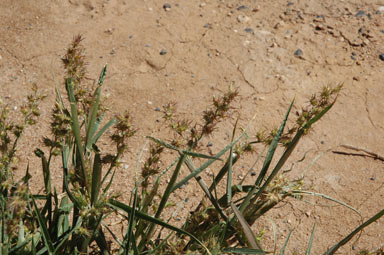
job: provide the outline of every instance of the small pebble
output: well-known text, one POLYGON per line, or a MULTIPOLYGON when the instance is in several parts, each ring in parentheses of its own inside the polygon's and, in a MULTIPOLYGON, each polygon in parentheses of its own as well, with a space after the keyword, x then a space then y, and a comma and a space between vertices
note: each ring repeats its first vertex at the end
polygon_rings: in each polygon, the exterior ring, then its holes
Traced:
POLYGON ((171 5, 169 3, 165 3, 163 6, 163 8, 165 11, 169 11, 171 9, 171 5))
POLYGON ((256 176, 258 174, 256 172, 252 171, 251 174, 251 176, 256 176))
POLYGON ((242 10, 249 9, 247 6, 243 5, 240 6, 236 8, 238 11, 242 10))
POLYGON ((151 47, 150 44, 145 44, 146 49, 147 48, 151 47))
POLYGON ((287 6, 291 6, 295 4, 293 2, 289 2, 288 1, 287 6))
POLYGON ((208 142, 207 147, 212 147, 214 145, 212 144, 214 143, 208 142))
POLYGON ((355 17, 362 17, 366 15, 365 11, 359 10, 355 15, 355 17))
POLYGON ((163 49, 160 51, 160 55, 164 55, 167 54, 167 50, 163 49))
POLYGON ((245 27, 245 32, 249 33, 253 33, 255 31, 251 28, 247 27, 246 29, 245 27))
POLYGON ((303 51, 301 49, 297 49, 294 54, 294 56, 297 56, 298 57, 303 55, 303 51))
POLYGON ((246 23, 250 21, 250 17, 244 15, 240 15, 237 17, 237 21, 240 23, 246 23))
POLYGON ((383 61, 384 61, 384 53, 383 53, 379 55, 379 59, 383 61))
POLYGON ((371 181, 375 181, 377 179, 375 177, 371 177, 370 179, 371 181))
POLYGON ((130 34, 129 39, 131 39, 135 36, 131 35, 130 34))
POLYGON ((204 26, 204 28, 211 28, 211 25, 208 23, 207 22, 204 26))
POLYGON ((308 217, 312 214, 310 213, 312 212, 308 211, 304 214, 308 217))
POLYGON ((160 107, 157 107, 153 110, 157 111, 161 111, 160 107))

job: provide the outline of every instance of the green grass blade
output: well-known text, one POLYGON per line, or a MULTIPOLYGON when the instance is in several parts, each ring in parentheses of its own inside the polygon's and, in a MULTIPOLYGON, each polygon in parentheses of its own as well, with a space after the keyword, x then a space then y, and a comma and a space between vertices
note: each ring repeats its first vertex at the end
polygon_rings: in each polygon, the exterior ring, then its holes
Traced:
POLYGON ((64 196, 61 201, 60 204, 59 210, 60 214, 58 217, 57 224, 58 232, 58 236, 62 235, 64 233, 69 230, 69 216, 71 209, 72 211, 73 206, 69 201, 67 196, 64 196))
MULTIPOLYGON (((173 191, 179 188, 189 181, 191 179, 198 175, 213 163, 217 160, 215 159, 210 159, 197 169, 186 177, 176 184, 174 186, 172 189, 172 191, 173 191)), ((213 157, 218 158, 219 158, 226 152, 236 144, 242 137, 247 136, 247 135, 244 131, 235 141, 227 146, 213 157)))
MULTIPOLYGON (((106 186, 103 191, 105 193, 107 193, 112 184, 115 174, 116 170, 114 169, 111 177, 107 185, 106 186)), ((103 182, 102 183, 103 185, 103 182)))
POLYGON ((238 209, 234 203, 232 201, 231 206, 232 209, 239 221, 241 226, 242 226, 244 233, 248 241, 248 242, 253 249, 262 250, 251 228, 245 219, 243 215, 238 209))
MULTIPOLYGON (((230 163, 230 159, 228 158, 225 164, 220 170, 219 172, 215 177, 213 182, 209 188, 210 192, 211 191, 215 188, 214 187, 218 185, 227 172, 228 172, 230 163)), ((240 157, 239 156, 236 152, 235 154, 231 154, 236 156, 232 157, 232 166, 237 162, 240 157)))
POLYGON ((262 250, 258 249, 242 248, 225 248, 221 251, 224 253, 239 254, 267 254, 262 250))
POLYGON ((63 245, 64 244, 70 239, 73 233, 74 232, 80 228, 82 223, 82 216, 78 217, 75 226, 69 231, 67 231, 60 236, 59 241, 55 246, 55 249, 54 254, 59 254, 58 252, 63 245))
POLYGON ((148 136, 146 137, 158 144, 164 147, 178 152, 180 151, 179 148, 178 148, 174 146, 164 142, 160 140, 150 136, 148 136))
POLYGON ((66 168, 64 168, 64 185, 64 189, 68 195, 69 198, 77 209, 81 208, 80 204, 77 200, 72 193, 69 188, 68 179, 68 169, 66 168))
POLYGON ((116 119, 112 118, 114 119, 112 119, 105 124, 96 134, 92 139, 90 143, 92 146, 92 144, 96 144, 96 143, 98 140, 103 134, 106 130, 116 123, 116 119))
MULTIPOLYGON (((200 240, 198 240, 195 236, 190 233, 179 228, 162 221, 161 220, 148 215, 136 210, 136 214, 135 212, 136 217, 137 217, 155 224, 162 226, 166 228, 174 231, 180 234, 189 236, 191 238, 204 248, 208 254, 211 254, 207 248, 202 244, 200 240)), ((132 213, 133 208, 116 200, 110 199, 108 203, 108 204, 114 208, 116 208, 124 211, 128 213, 132 213)))
POLYGON ((375 215, 362 224, 354 230, 347 236, 335 245, 330 249, 323 254, 324 255, 332 255, 341 247, 347 243, 357 234, 366 227, 376 221, 383 216, 384 216, 384 209, 380 211, 375 215))
POLYGON ((91 206, 95 205, 95 204, 97 201, 99 193, 101 186, 102 165, 100 154, 97 150, 96 150, 93 167, 92 179, 91 188, 91 206))
POLYGON ((44 184, 45 190, 46 202, 42 211, 43 216, 47 210, 48 214, 47 217, 49 226, 51 224, 52 216, 52 192, 51 179, 49 165, 47 159, 44 154, 44 152, 39 149, 35 149, 35 153, 40 159, 41 157, 43 174, 44 184))
POLYGON ((315 230, 316 224, 316 222, 313 227, 311 235, 307 248, 305 255, 310 255, 313 241, 314 237, 315 230))
POLYGON ((22 220, 19 220, 18 235, 17 241, 17 245, 19 245, 23 243, 24 241, 25 243, 25 236, 24 225, 22 220))
POLYGON ((292 100, 284 119, 275 137, 270 146, 265 160, 263 166, 257 179, 254 187, 247 195, 240 207, 240 212, 243 212, 246 207, 248 206, 251 199, 256 191, 256 190, 260 185, 264 179, 268 170, 278 144, 280 137, 284 130, 288 117, 294 102, 294 100, 292 100))
POLYGON ((195 152, 184 150, 183 149, 182 153, 192 157, 194 157, 206 159, 211 159, 218 160, 222 161, 222 159, 216 157, 203 154, 195 152))
MULTIPOLYGON (((201 177, 202 176, 196 176, 195 178, 199 185, 202 189, 217 211, 223 219, 223 220, 227 221, 227 217, 228 218, 217 202, 217 201, 210 192, 208 187, 204 181, 201 177)), ((186 156, 185 162, 188 168, 192 173, 193 171, 194 173, 195 169, 191 160, 187 157, 186 156)))
POLYGON ((102 225, 111 235, 113 239, 117 242, 120 247, 124 246, 123 245, 123 244, 119 238, 117 236, 108 226, 103 223, 102 224, 102 225))
POLYGON ((40 229, 41 230, 44 241, 45 244, 48 250, 48 253, 53 255, 55 254, 54 250, 53 243, 49 235, 48 229, 47 228, 46 223, 41 215, 36 203, 34 199, 32 197, 32 201, 35 208, 35 212, 37 216, 37 219, 39 223, 40 229))
MULTIPOLYGON (((231 147, 229 153, 228 159, 227 161, 229 162, 228 166, 227 183, 226 188, 227 204, 230 204, 232 201, 232 177, 233 173, 232 171, 234 154, 233 156, 233 147, 231 147)), ((231 144, 232 143, 234 138, 236 129, 237 127, 238 119, 237 119, 233 129, 231 140, 231 144)))
POLYGON ((279 255, 285 255, 285 251, 287 246, 293 230, 292 228, 289 232, 287 237, 285 241, 281 250, 280 251, 279 255))
MULTIPOLYGON (((159 218, 162 212, 165 207, 170 195, 172 192, 172 188, 177 179, 178 176, 180 172, 182 166, 186 158, 186 155, 182 154, 181 154, 178 162, 170 180, 163 194, 158 208, 155 215, 155 218, 159 218)), ((155 227, 154 223, 151 223, 146 234, 141 241, 139 245, 139 250, 142 250, 146 242, 150 239, 153 234, 154 229, 155 227)))
POLYGON ((71 112, 72 126, 72 131, 74 135, 76 144, 80 157, 82 172, 84 183, 83 183, 85 186, 88 192, 90 192, 88 185, 88 177, 86 171, 86 166, 84 156, 84 150, 82 145, 82 141, 80 131, 80 127, 77 110, 76 105, 76 100, 74 95, 73 88, 72 80, 73 79, 69 78, 66 81, 66 85, 68 96, 70 103, 71 112))
POLYGON ((276 165, 272 172, 261 188, 259 190, 255 196, 255 197, 259 197, 260 195, 274 178, 278 173, 285 163, 290 156, 293 151, 301 138, 305 133, 311 126, 313 124, 317 121, 327 112, 328 112, 335 102, 334 100, 331 104, 326 107, 319 113, 305 124, 304 127, 299 129, 296 134, 279 160, 276 165))
POLYGON ((273 157, 282 133, 283 133, 285 126, 289 116, 289 114, 293 105, 294 101, 295 100, 293 100, 290 105, 283 121, 278 131, 271 144, 267 153, 267 155, 262 168, 258 177, 255 183, 256 186, 260 186, 265 177, 273 157))
POLYGON ((274 247, 273 254, 276 254, 277 248, 277 227, 274 221, 272 221, 274 220, 268 217, 268 219, 271 223, 272 224, 273 232, 274 247))
POLYGON ((107 65, 105 65, 102 70, 99 77, 98 86, 95 91, 93 101, 94 99, 88 118, 89 122, 88 123, 88 127, 86 137, 86 147, 89 151, 92 147, 91 139, 96 131, 97 127, 96 122, 97 114, 99 107, 101 91, 101 87, 104 81, 106 75, 107 69, 107 65))
MULTIPOLYGON (((135 216, 136 210, 132 210, 130 214, 129 221, 128 229, 127 234, 128 235, 125 249, 125 254, 127 255, 129 254, 131 242, 133 243, 136 242, 136 241, 133 234, 133 230, 135 226, 135 216)), ((137 187, 135 187, 134 192, 133 204, 132 208, 136 208, 137 206, 138 191, 137 187)))

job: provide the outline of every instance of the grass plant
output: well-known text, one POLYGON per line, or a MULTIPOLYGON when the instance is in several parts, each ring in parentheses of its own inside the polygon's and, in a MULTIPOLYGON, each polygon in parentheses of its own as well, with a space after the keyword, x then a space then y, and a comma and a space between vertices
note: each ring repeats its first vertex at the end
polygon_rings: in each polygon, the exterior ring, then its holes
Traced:
MULTIPOLYGON (((18 164, 16 154, 18 141, 26 127, 36 123, 36 118, 39 114, 38 105, 43 98, 34 86, 32 95, 28 97, 28 102, 22 109, 24 120, 21 125, 10 122, 8 106, 1 105, 0 120, 1 155, 0 168, 0 254, 117 254, 262 254, 271 253, 285 255, 291 231, 280 250, 275 246, 274 251, 264 251, 262 243, 252 230, 252 226, 259 218, 288 197, 296 198, 309 193, 331 199, 324 195, 303 191, 303 179, 291 180, 280 171, 302 139, 311 129, 334 105, 342 86, 326 87, 319 93, 312 96, 309 106, 303 109, 291 128, 287 130, 286 126, 294 101, 291 102, 279 128, 251 135, 245 130, 238 131, 236 122, 233 129, 231 141, 214 155, 207 155, 202 148, 202 140, 213 135, 219 123, 231 116, 232 106, 240 91, 232 86, 223 95, 213 98, 212 106, 205 111, 200 122, 179 118, 174 102, 164 106, 163 113, 164 122, 174 134, 172 138, 163 140, 155 137, 147 137, 149 144, 149 153, 143 164, 138 164, 140 175, 134 177, 134 186, 131 192, 131 201, 127 204, 121 201, 118 195, 111 191, 111 186, 121 158, 127 150, 129 138, 135 134, 130 115, 125 113, 108 121, 102 121, 105 114, 101 92, 107 72, 107 66, 103 67, 97 83, 93 87, 85 85, 86 72, 84 50, 81 45, 82 37, 76 36, 62 59, 65 70, 64 86, 65 96, 61 94, 61 87, 56 83, 56 100, 51 117, 51 134, 43 139, 45 148, 35 150, 35 154, 41 159, 44 187, 43 194, 33 194, 29 189, 29 168, 21 180, 14 180, 13 174, 18 164), (202 200, 180 226, 171 225, 165 216, 173 194, 195 179, 201 189, 202 200), (267 149, 263 164, 253 185, 245 185, 242 180, 236 184, 232 173, 240 158, 253 156, 255 144, 263 144, 267 149), (63 174, 63 184, 60 192, 52 182, 53 157, 60 157, 63 174), (122 217, 125 231, 122 235, 115 233, 105 223, 105 219, 115 212, 122 217), (111 140, 116 149, 113 153, 101 152, 97 144, 100 137, 113 127, 111 140), (203 172, 214 166, 218 168, 209 184, 202 176, 203 172), (163 165, 161 158, 171 152, 176 157, 170 165, 163 165), (106 233, 110 233, 113 239, 107 239, 106 233), (182 174, 183 169, 188 170, 189 174, 182 174), (169 181, 165 183, 165 176, 170 176, 169 181), (219 195, 220 186, 225 192, 219 195), (278 147, 283 149, 282 153, 277 152, 278 147), (155 200, 156 195, 160 197, 159 201, 155 200)), ((384 215, 383 209, 323 254, 331 255, 363 229, 384 215)), ((315 229, 315 225, 308 243, 306 254, 310 255, 315 229)))

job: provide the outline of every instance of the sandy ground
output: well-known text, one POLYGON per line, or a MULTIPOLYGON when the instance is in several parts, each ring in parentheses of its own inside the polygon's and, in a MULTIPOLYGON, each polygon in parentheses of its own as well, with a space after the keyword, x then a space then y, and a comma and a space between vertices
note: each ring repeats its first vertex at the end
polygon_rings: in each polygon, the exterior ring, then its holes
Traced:
MULTIPOLYGON (((353 1, 309 0, 242 1, 226 0, 219 1, 89 0, 42 0, 26 1, 0 0, 0 95, 3 101, 19 108, 34 82, 49 96, 42 106, 39 130, 27 130, 23 145, 20 172, 30 160, 35 187, 39 186, 41 172, 32 150, 41 144, 41 136, 47 134, 51 106, 54 101, 53 73, 61 84, 63 74, 60 58, 75 35, 83 34, 86 39, 82 42, 87 49, 89 77, 96 77, 104 64, 108 62, 109 68, 103 94, 108 95, 111 114, 129 109, 139 130, 132 143, 126 163, 127 169, 122 169, 115 183, 115 189, 125 193, 123 199, 128 199, 128 187, 134 173, 135 161, 144 141, 143 136, 151 134, 164 139, 168 133, 162 129, 161 114, 154 109, 170 101, 178 102, 179 113, 196 120, 210 103, 211 96, 224 91, 231 82, 240 89, 240 99, 237 106, 242 126, 251 125, 250 133, 279 124, 292 98, 296 96, 296 111, 300 109, 311 95, 325 85, 334 86, 343 82, 344 88, 336 105, 301 143, 293 158, 299 159, 306 155, 304 163, 294 165, 291 174, 299 176, 307 164, 319 155, 323 155, 306 173, 307 189, 329 195, 347 203, 360 211, 364 220, 384 208, 384 162, 367 157, 338 155, 327 151, 341 144, 348 144, 383 155, 384 121, 384 88, 383 84, 384 62, 380 57, 384 52, 384 0, 353 1), (168 2, 170 9, 162 8, 168 2)), ((267 215, 276 221, 280 248, 290 228, 295 227, 288 249, 303 254, 314 222, 317 226, 313 247, 313 254, 320 254, 356 227, 362 219, 353 211, 321 199, 309 198, 307 203, 291 199, 267 215)), ((359 239, 355 239, 343 248, 340 254, 354 254, 361 249, 375 249, 384 246, 384 223, 382 219, 366 229, 359 239)), ((228 143, 234 119, 221 126, 213 140, 213 152, 228 143)), ((265 227, 265 247, 272 247, 272 227, 265 217, 258 224, 259 229, 265 227)), ((192 184, 174 198, 189 196, 191 200, 185 209, 199 201, 195 194, 198 187, 192 184)), ((241 176, 253 159, 238 164, 235 175, 241 176)), ((53 176, 60 183, 60 168, 53 176)))

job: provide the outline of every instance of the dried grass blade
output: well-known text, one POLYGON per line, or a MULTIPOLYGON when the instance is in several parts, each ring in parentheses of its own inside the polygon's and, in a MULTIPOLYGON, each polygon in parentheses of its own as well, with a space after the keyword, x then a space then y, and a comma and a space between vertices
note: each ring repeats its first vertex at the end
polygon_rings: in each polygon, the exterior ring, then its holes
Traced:
POLYGON ((231 207, 239 221, 243 229, 245 235, 251 247, 254 249, 262 250, 251 228, 245 219, 243 215, 238 209, 234 203, 232 201, 231 206, 231 207))

